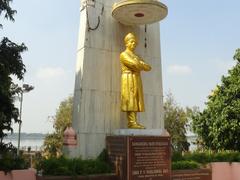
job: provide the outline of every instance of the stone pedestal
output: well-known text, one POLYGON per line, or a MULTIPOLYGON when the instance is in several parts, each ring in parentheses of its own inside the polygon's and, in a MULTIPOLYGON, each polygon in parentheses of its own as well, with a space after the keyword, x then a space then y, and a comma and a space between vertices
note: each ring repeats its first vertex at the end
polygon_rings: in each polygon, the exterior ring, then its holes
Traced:
POLYGON ((116 135, 112 136, 107 136, 106 140, 107 150, 111 161, 114 165, 116 169, 116 173, 119 175, 121 180, 170 180, 171 170, 171 153, 170 138, 169 136, 137 135, 116 135))

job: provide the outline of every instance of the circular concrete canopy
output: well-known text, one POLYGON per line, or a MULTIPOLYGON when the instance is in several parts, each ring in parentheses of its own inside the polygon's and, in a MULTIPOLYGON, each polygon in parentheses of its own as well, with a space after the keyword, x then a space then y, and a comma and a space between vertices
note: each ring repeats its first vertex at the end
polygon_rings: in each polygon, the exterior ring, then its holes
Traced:
POLYGON ((157 22, 163 19, 167 16, 168 10, 167 6, 157 0, 121 0, 121 1, 114 4, 113 7, 112 12, 112 16, 118 21, 123 24, 128 25, 137 25, 150 24, 156 22, 157 22))

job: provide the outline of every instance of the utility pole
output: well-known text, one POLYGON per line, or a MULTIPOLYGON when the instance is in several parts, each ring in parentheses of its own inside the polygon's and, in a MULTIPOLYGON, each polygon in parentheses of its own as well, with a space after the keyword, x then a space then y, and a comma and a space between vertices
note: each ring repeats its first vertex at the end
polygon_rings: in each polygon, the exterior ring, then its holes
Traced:
POLYGON ((21 95, 20 93, 20 105, 19 116, 20 122, 19 122, 18 137, 18 141, 17 152, 18 157, 20 153, 20 146, 21 134, 22 118, 22 112, 23 98, 23 94, 26 93, 27 93, 34 89, 34 87, 28 84, 23 84, 23 85, 20 91, 21 95))

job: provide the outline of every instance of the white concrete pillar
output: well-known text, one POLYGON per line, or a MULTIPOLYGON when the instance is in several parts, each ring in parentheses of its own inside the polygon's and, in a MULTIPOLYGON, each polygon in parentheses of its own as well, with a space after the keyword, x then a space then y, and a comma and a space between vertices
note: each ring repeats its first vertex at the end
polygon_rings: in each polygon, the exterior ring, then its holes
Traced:
POLYGON ((145 26, 133 27, 126 26, 119 23, 114 20, 111 15, 112 4, 117 0, 82 0, 81 5, 80 26, 77 55, 76 74, 74 97, 73 127, 77 133, 78 143, 77 148, 78 156, 84 158, 95 158, 105 147, 105 136, 111 134, 115 129, 127 128, 126 114, 120 111, 120 64, 119 55, 124 49, 124 36, 130 32, 134 32, 140 41, 135 52, 152 66, 152 71, 142 74, 143 85, 145 101, 145 112, 138 114, 139 122, 144 125, 147 129, 161 129, 164 127, 163 116, 163 103, 162 80, 160 44, 160 30, 159 23, 145 26))

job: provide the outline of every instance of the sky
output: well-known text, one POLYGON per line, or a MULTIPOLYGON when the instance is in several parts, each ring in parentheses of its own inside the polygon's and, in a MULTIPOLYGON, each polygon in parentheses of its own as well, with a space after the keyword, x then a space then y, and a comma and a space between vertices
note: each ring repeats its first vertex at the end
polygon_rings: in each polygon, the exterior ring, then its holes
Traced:
MULTIPOLYGON (((239 9, 240 5, 240 0, 223 1, 219 0, 203 0, 199 1, 187 0, 182 1, 176 0, 162 0, 168 7, 169 12, 167 18, 160 22, 161 32, 161 43, 163 83, 163 87, 164 95, 171 92, 180 106, 197 106, 203 109, 208 96, 217 84, 221 82, 221 76, 227 74, 228 69, 234 65, 233 57, 235 50, 240 47, 240 25, 239 21, 240 13, 239 9)), ((48 133, 52 131, 53 116, 61 101, 73 94, 75 77, 75 68, 80 9, 80 0, 13 0, 12 7, 18 11, 15 17, 15 23, 0 18, 0 22, 5 26, 0 31, 0 38, 6 36, 13 41, 19 43, 24 42, 28 49, 23 55, 24 64, 26 65, 27 71, 24 79, 25 83, 33 85, 35 89, 28 93, 24 94, 22 124, 22 132, 35 133, 33 132, 48 133)), ((13 128, 17 131, 17 125, 13 128)), ((18 102, 15 106, 19 106, 18 102)))

